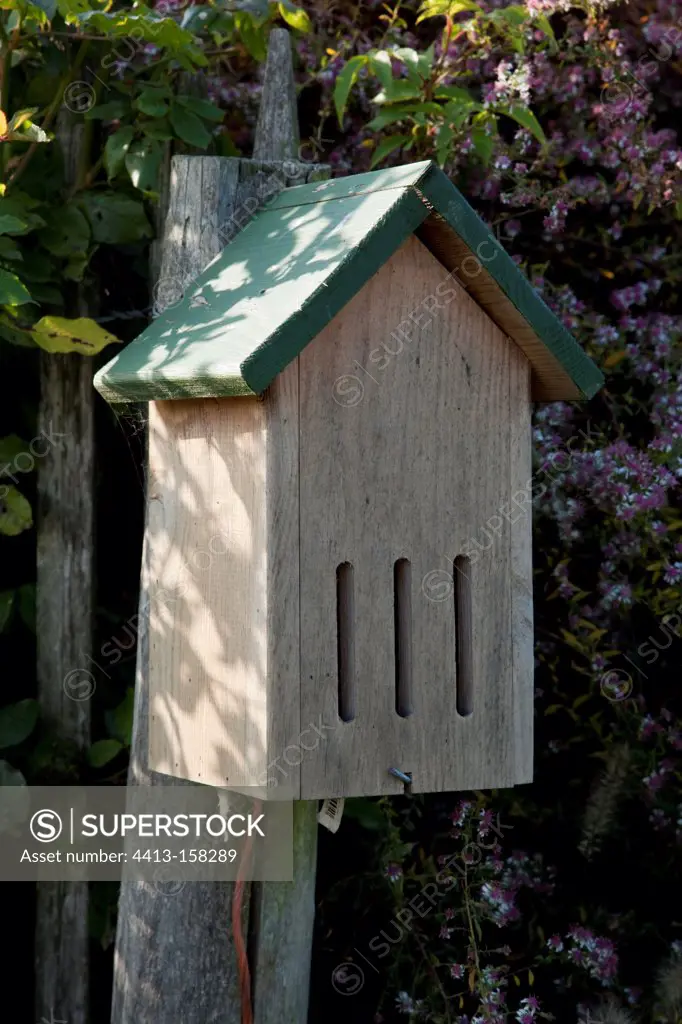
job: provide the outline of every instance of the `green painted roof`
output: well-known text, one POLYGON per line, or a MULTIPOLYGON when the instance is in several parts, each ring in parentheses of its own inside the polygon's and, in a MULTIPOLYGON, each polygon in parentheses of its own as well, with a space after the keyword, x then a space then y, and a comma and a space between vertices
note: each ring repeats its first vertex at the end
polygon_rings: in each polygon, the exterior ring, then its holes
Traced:
MULTIPOLYGON (((344 306, 412 233, 435 214, 458 243, 485 257, 486 270, 540 340, 539 351, 566 381, 567 397, 592 396, 604 382, 600 372, 542 300, 456 188, 433 163, 427 162, 294 187, 280 192, 202 272, 177 304, 165 310, 133 341, 96 374, 95 387, 112 403, 170 398, 215 397, 261 393, 344 306)), ((428 231, 421 231, 420 238, 430 248, 428 231)))

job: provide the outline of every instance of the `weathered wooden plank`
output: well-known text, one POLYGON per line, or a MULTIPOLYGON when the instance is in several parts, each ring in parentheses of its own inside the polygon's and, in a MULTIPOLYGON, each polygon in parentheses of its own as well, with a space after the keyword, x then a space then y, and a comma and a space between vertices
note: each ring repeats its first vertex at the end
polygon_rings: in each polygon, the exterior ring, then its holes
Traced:
POLYGON ((510 495, 509 414, 510 342, 413 236, 300 356, 301 652, 302 718, 339 724, 302 764, 302 797, 399 793, 403 785, 387 773, 392 766, 413 774, 413 789, 422 793, 513 784, 512 710, 510 630, 510 561, 508 540, 486 532, 486 524, 510 495), (357 716, 352 722, 339 722, 337 696, 336 571, 344 561, 354 565, 355 661, 357 668, 357 716), (457 714, 453 561, 460 553, 471 556, 474 712, 468 717, 457 714), (410 560, 412 580, 413 715, 402 717, 396 712, 395 674, 394 565, 398 559, 410 560))
MULTIPOLYGON (((92 361, 84 356, 41 353, 38 431, 59 438, 37 465, 37 546, 36 619, 38 696, 43 716, 61 740, 71 745, 74 756, 82 755, 90 742, 90 699, 95 685, 86 668, 91 653, 94 598, 94 435, 92 361)), ((41 1019, 65 1019, 71 1024, 85 1024, 88 1017, 89 968, 88 883, 38 883, 36 897, 35 994, 36 1016, 41 1019)), ((64 157, 66 183, 77 182, 88 138, 82 121, 63 108, 58 118, 56 135, 64 157)), ((70 316, 87 316, 95 313, 93 299, 79 288, 71 299, 70 316)))
MULTIPOLYGON (((124 880, 121 886, 114 965, 112 1024, 168 1024, 169 1020, 190 1024, 240 1024, 239 986, 232 948, 229 940, 233 887, 230 883, 185 883, 178 886, 124 880)), ((169 779, 149 770, 148 741, 149 730, 148 671, 149 647, 149 574, 147 546, 145 542, 139 612, 135 708, 129 779, 131 785, 164 786, 169 779)))
POLYGON ((297 111, 296 95, 291 52, 291 40, 288 30, 274 27, 269 34, 267 59, 264 75, 263 89, 254 143, 254 159, 285 161, 293 158, 297 155, 300 141, 297 111))
POLYGON ((266 420, 264 403, 254 398, 149 403, 149 505, 148 526, 150 569, 150 769, 215 787, 254 785, 265 773, 267 764, 268 660, 267 656, 268 562, 266 510, 266 420))
POLYGON ((158 402, 149 404, 149 512, 148 525, 151 590, 150 723, 150 768, 168 775, 216 786, 282 785, 298 797, 300 746, 298 579, 298 370, 293 365, 274 383, 264 402, 254 398, 158 402))
MULTIPOLYGON (((265 777, 258 782, 285 788, 295 800, 300 798, 300 761, 306 756, 305 747, 315 742, 315 736, 301 736, 310 723, 301 722, 300 689, 299 514, 299 400, 298 365, 294 363, 287 367, 268 390, 264 403, 268 429, 266 482, 268 565, 267 637, 268 647, 268 753, 265 777)), ((314 881, 314 850, 308 853, 313 861, 313 885, 314 881)))
POLYGON ((317 845, 317 803, 309 801, 297 801, 294 805, 294 881, 290 883, 254 883, 250 925, 253 936, 252 948, 254 977, 254 1017, 256 1024, 307 1024, 312 944, 315 913, 315 892, 317 845))
POLYGON ((512 500, 516 494, 516 505, 510 500, 506 509, 507 520, 506 529, 510 531, 512 586, 512 656, 514 724, 516 756, 515 784, 532 782, 533 774, 534 657, 533 640, 532 494, 532 438, 530 392, 530 365, 521 350, 515 347, 511 351, 509 384, 511 420, 510 440, 512 500))

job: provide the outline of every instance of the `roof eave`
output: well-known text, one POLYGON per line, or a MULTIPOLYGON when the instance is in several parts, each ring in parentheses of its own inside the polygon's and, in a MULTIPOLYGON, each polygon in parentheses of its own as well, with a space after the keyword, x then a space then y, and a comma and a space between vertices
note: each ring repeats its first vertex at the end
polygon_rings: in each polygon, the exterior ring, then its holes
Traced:
POLYGON ((430 208, 430 215, 416 233, 437 259, 455 276, 491 318, 526 354, 533 368, 533 399, 540 401, 590 399, 604 384, 603 374, 545 303, 477 214, 440 169, 433 165, 415 187, 430 208))

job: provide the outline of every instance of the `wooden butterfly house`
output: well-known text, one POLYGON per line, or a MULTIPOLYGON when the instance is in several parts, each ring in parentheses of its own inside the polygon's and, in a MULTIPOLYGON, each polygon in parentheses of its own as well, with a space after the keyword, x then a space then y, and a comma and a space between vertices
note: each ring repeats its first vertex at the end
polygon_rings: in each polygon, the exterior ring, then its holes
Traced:
POLYGON ((300 799, 398 793, 408 778, 414 792, 512 786, 532 778, 531 402, 590 398, 603 377, 446 176, 429 162, 284 189, 260 211, 172 306, 97 374, 96 387, 109 402, 149 402, 148 562, 144 582, 149 594, 150 767, 168 775, 222 787, 286 786, 300 799))

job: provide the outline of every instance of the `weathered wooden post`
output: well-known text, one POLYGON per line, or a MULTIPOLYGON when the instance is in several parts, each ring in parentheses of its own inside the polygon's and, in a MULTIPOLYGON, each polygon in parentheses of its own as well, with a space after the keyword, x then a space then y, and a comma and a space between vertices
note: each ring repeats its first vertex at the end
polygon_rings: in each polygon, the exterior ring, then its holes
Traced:
MULTIPOLYGON (((188 1024, 240 1024, 241 1001, 231 924, 233 884, 187 883, 178 892, 147 883, 122 882, 116 943, 112 1024, 166 1024, 173 1019, 188 1024)), ((174 305, 208 263, 248 221, 256 209, 284 187, 329 175, 327 167, 298 161, 298 129, 289 34, 276 28, 271 35, 256 143, 257 160, 204 157, 175 157, 172 162, 168 209, 158 271, 153 290, 156 313, 174 305)), ((261 933, 249 946, 256 949, 255 1003, 257 1024, 273 1021, 301 1024, 306 1018, 313 919, 316 827, 314 803, 307 803, 296 818, 297 883, 259 887, 249 930, 261 933)), ((135 708, 129 782, 136 785, 164 785, 173 780, 149 769, 149 601, 147 592, 149 548, 146 538, 140 599, 135 708)))
MULTIPOLYGON (((39 431, 61 436, 50 457, 39 461, 37 474, 38 486, 36 619, 38 696, 43 715, 61 742, 71 745, 74 754, 83 756, 90 742, 90 699, 95 689, 90 676, 79 670, 91 655, 94 599, 94 398, 92 386, 92 359, 75 354, 61 355, 40 353, 40 380, 39 431)), ((42 882, 37 885, 36 922, 36 1012, 38 1019, 66 1019, 71 1024, 86 1024, 88 1017, 89 966, 88 889, 87 882, 42 882)), ((64 156, 66 183, 74 186, 89 142, 88 127, 63 106, 57 122, 57 137, 64 156)), ((94 315, 93 302, 78 285, 75 306, 69 312, 76 317, 94 315)))

